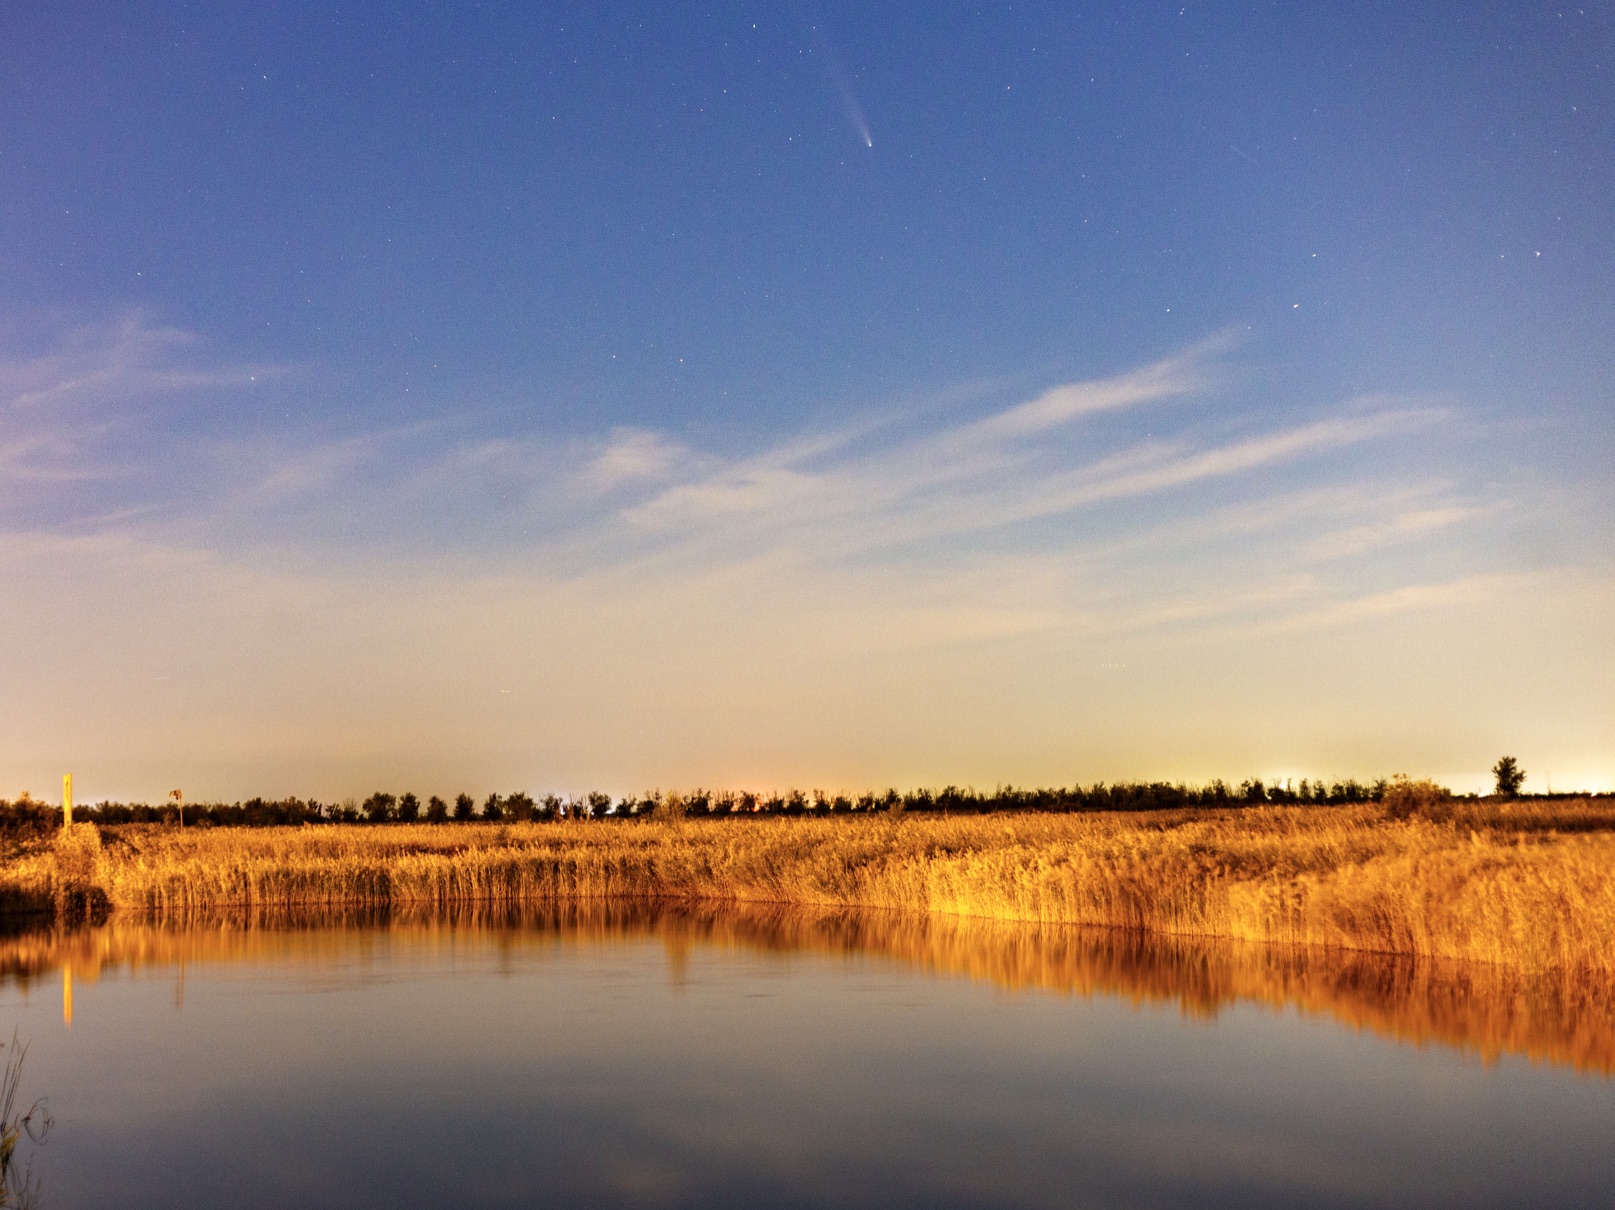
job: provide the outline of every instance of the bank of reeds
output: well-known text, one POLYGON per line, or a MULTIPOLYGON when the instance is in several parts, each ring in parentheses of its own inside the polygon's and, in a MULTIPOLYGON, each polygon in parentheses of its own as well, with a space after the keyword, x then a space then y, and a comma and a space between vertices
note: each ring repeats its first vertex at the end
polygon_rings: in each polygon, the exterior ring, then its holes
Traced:
POLYGON ((195 920, 223 910, 263 913, 409 904, 437 907, 613 900, 769 903, 949 914, 1007 921, 1111 926, 1171 936, 1213 937, 1484 962, 1571 984, 1615 984, 1615 809, 1604 803, 1494 804, 1459 800, 1425 806, 1399 819, 1380 805, 1076 815, 629 820, 431 827, 334 826, 230 831, 152 827, 75 828, 0 868, 0 902, 76 918, 99 911, 170 920, 195 920))

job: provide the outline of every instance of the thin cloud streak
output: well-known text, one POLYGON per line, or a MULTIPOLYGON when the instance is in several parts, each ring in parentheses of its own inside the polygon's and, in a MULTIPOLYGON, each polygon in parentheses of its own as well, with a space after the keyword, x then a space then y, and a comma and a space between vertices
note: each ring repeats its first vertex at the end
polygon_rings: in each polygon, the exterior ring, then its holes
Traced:
MULTIPOLYGON (((31 355, 0 357, 0 511, 21 499, 33 506, 48 506, 41 489, 99 485, 102 491, 148 476, 176 447, 162 432, 160 417, 189 401, 285 378, 289 367, 271 364, 221 364, 208 358, 197 335, 173 327, 152 324, 144 312, 134 311, 106 324, 86 324, 57 338, 50 349, 31 355), (143 441, 154 441, 166 447, 145 460, 134 452, 143 441)), ((126 500, 108 503, 102 495, 80 493, 75 499, 93 515, 122 516, 131 508, 126 500)))
MULTIPOLYGON (((1324 416, 1236 436, 1227 417, 1209 431, 1194 405, 1224 377, 1217 361, 1235 337, 1226 332, 1173 356, 1108 378, 1063 384, 988 413, 941 422, 908 416, 862 417, 831 431, 792 436, 745 457, 723 459, 652 430, 620 427, 598 440, 517 435, 468 439, 443 422, 426 422, 314 441, 266 434, 250 440, 147 440, 146 459, 182 459, 184 466, 141 467, 140 484, 183 474, 189 499, 124 499, 115 490, 53 516, 62 533, 121 526, 162 546, 194 546, 244 560, 259 546, 310 560, 418 562, 442 557, 512 559, 542 582, 664 592, 673 582, 731 592, 739 577, 833 575, 855 582, 872 578, 899 613, 906 612, 881 568, 900 568, 907 584, 940 574, 941 605, 1045 627, 1066 625, 1071 602, 1089 622, 1114 584, 1131 582, 1147 567, 1124 553, 1139 526, 1083 520, 1084 513, 1225 483, 1260 500, 1274 493, 1262 478, 1307 458, 1417 431, 1450 418, 1450 411, 1379 398, 1349 401, 1324 416), (976 586, 1005 583, 1005 551, 1033 576, 1062 582, 1033 607, 976 586), (1159 436, 1132 436, 1142 425, 1123 418, 1148 409, 1159 436), (1035 528, 1051 523, 1061 527, 1052 547, 1046 534, 1017 557, 1035 528)), ((117 475, 109 434, 127 418, 125 401, 157 383, 237 385, 254 379, 253 367, 189 366, 173 350, 198 350, 194 337, 135 318, 73 337, 74 350, 23 364, 30 400, 56 400, 59 423, 24 433, 0 450, 6 480, 117 475)), ((1288 562, 1339 559, 1478 517, 1476 505, 1450 500, 1424 501, 1424 515, 1409 518, 1343 500, 1323 509, 1304 545, 1287 543, 1288 562)), ((1199 510, 1167 523, 1166 534, 1200 523, 1199 510)), ((1167 597, 1189 589, 1183 572, 1167 597)))
POLYGON ((1074 513, 1087 507, 1186 488, 1205 481, 1238 477, 1321 453, 1426 428, 1449 415, 1436 408, 1383 407, 1364 413, 1350 404, 1338 416, 1200 449, 1185 440, 1137 442, 1075 466, 1029 437, 1068 426, 1094 413, 1160 402, 1191 389, 1178 377, 1151 370, 1113 380, 1065 387, 991 417, 824 465, 801 465, 772 451, 655 493, 620 514, 631 527, 688 555, 701 551, 717 558, 724 547, 776 551, 785 545, 804 561, 842 558, 929 541, 957 539, 1074 513))
MULTIPOLYGON (((1101 379, 1063 384, 979 416, 873 416, 779 441, 745 457, 724 458, 650 429, 619 427, 598 438, 467 437, 442 420, 310 441, 291 433, 232 440, 170 442, 193 488, 188 501, 105 498, 44 523, 62 536, 120 531, 134 552, 147 543, 163 565, 183 551, 205 552, 204 563, 356 567, 414 575, 517 576, 537 591, 578 602, 627 594, 739 602, 778 588, 804 608, 837 610, 836 597, 863 601, 856 627, 886 649, 1044 634, 1114 638, 1183 627, 1350 616, 1351 601, 1418 585, 1364 583, 1328 568, 1483 520, 1499 507, 1434 488, 1313 487, 1300 501, 1286 477, 1309 458, 1406 436, 1452 420, 1451 410, 1382 396, 1357 399, 1266 429, 1221 407, 1212 424, 1198 406, 1227 377, 1218 360, 1234 338, 1226 332, 1169 358, 1101 379), (1222 499, 1212 508, 1182 498, 1215 488, 1222 499)), ((251 381, 250 367, 190 367, 172 351, 198 349, 193 337, 127 320, 64 356, 28 364, 29 399, 76 402, 69 443, 110 458, 107 438, 128 394, 149 391, 159 372, 175 383, 251 381)), ((66 474, 68 447, 42 453, 48 435, 34 431, 8 465, 66 474)), ((148 458, 165 454, 162 440, 147 441, 148 458)))
POLYGON ((1530 525, 1535 506, 1456 464, 1435 475, 1431 437, 1451 448, 1463 414, 1420 398, 1368 397, 1308 408, 1243 407, 1213 344, 1094 381, 1066 383, 992 408, 957 399, 920 413, 866 415, 730 457, 642 426, 565 436, 481 429, 461 416, 317 437, 293 427, 187 425, 192 408, 215 416, 253 368, 204 363, 201 342, 110 328, 54 361, 12 362, 0 457, 0 570, 29 589, 0 605, 0 717, 30 779, 88 747, 140 786, 214 785, 214 793, 359 793, 396 778, 534 786, 709 784, 733 773, 852 782, 1220 775, 1282 757, 1339 774, 1406 766, 1406 739, 1451 752, 1478 723, 1451 717, 1458 696, 1487 706, 1498 730, 1535 726, 1568 754, 1595 749, 1565 728, 1607 721, 1608 660, 1595 660, 1615 583, 1595 572, 1569 597, 1564 574, 1499 561, 1498 524, 1530 525), (38 684, 94 684, 96 693, 40 702, 38 684), (1519 686, 1548 686, 1558 713, 1520 705, 1519 686), (1498 631, 1518 636, 1498 658, 1498 631))
POLYGON ((110 325, 85 325, 58 342, 57 350, 33 357, 0 359, 0 412, 13 413, 74 411, 100 404, 125 405, 139 398, 208 389, 240 386, 282 375, 286 367, 270 364, 213 367, 188 363, 174 364, 177 356, 201 343, 195 334, 169 326, 152 326, 143 312, 128 313, 110 325))

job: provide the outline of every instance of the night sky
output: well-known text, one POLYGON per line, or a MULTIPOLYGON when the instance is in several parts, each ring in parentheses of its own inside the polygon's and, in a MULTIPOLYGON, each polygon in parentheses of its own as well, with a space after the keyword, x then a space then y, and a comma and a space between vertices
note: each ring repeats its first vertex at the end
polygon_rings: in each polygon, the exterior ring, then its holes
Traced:
POLYGON ((593 4, 9 5, 0 23, 0 797, 50 791, 69 768, 84 799, 416 792, 1083 782, 1100 779, 1424 775, 1479 790, 1502 753, 1518 756, 1534 790, 1615 785, 1615 4, 593 4))

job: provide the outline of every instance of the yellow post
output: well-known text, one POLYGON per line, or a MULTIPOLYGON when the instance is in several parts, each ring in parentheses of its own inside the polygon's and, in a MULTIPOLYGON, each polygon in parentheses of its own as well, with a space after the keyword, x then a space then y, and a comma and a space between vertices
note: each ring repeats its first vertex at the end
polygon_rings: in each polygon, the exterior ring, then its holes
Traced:
POLYGON ((64 966, 63 997, 63 1007, 64 1027, 71 1028, 73 1013, 72 986, 72 974, 70 962, 64 966))
POLYGON ((72 821, 72 774, 63 774, 63 819, 64 827, 70 825, 72 821))

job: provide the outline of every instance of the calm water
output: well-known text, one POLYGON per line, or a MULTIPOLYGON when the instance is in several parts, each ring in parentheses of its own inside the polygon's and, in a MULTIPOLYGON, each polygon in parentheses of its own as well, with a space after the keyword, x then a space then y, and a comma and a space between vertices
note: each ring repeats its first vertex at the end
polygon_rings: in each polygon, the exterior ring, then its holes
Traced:
POLYGON ((57 1125, 32 1158, 44 1206, 1153 1206, 1202 1205, 1609 1206, 1615 1203, 1615 1027, 1606 1006, 1570 1007, 1475 975, 1261 952, 1150 945, 1128 936, 832 915, 656 915, 618 909, 498 922, 379 922, 310 928, 111 929, 0 941, 0 1024, 29 1041, 24 1098, 47 1095, 57 1125))

